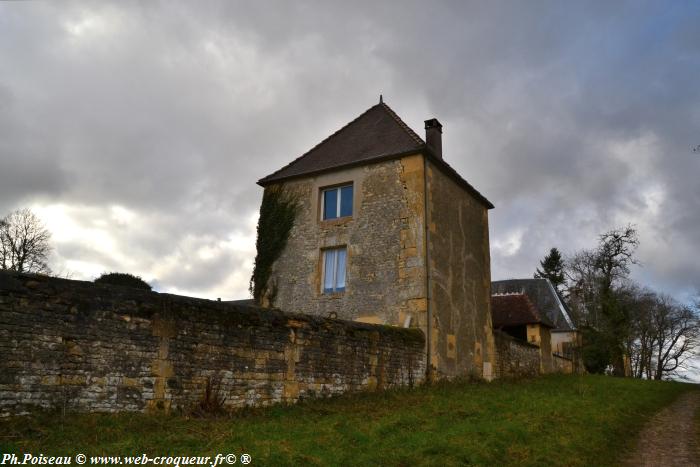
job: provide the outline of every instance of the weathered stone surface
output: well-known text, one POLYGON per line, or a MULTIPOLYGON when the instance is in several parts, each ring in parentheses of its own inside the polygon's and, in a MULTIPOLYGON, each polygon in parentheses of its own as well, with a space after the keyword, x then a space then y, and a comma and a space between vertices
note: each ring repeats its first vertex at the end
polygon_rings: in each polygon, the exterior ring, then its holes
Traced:
POLYGON ((540 356, 540 348, 533 344, 518 340, 498 330, 494 330, 493 334, 495 342, 495 363, 494 368, 496 377, 510 377, 537 376, 540 372, 541 363, 540 356))
POLYGON ((440 376, 467 374, 490 379, 494 376, 488 372, 492 365, 494 348, 490 307, 490 258, 487 208, 439 168, 429 165, 427 173, 428 193, 428 222, 430 229, 428 244, 429 249, 432 321, 433 336, 431 362, 440 376))
POLYGON ((432 166, 421 153, 390 160, 314 175, 285 182, 285 189, 297 196, 299 211, 285 249, 274 265, 268 289, 273 292, 268 298, 276 306, 284 310, 323 316, 333 315, 362 322, 416 327, 424 331, 431 339, 430 362, 438 377, 469 375, 490 379, 494 348, 491 332, 490 297, 490 262, 487 206, 440 168, 432 166), (347 247, 346 289, 341 293, 328 294, 321 291, 323 248, 347 247), (354 186, 352 217, 325 221, 321 219, 321 189, 350 183, 354 186))
POLYGON ((340 170, 285 183, 285 189, 297 196, 299 211, 285 249, 273 268, 268 289, 274 292, 273 305, 283 310, 326 317, 333 314, 342 319, 402 326, 408 313, 415 327, 425 322, 425 309, 420 308, 426 297, 424 251, 423 196, 422 155, 413 155, 402 159, 376 163, 361 167, 340 170), (347 246, 346 289, 342 294, 322 294, 322 249, 340 246, 347 246), (320 212, 322 188, 353 183, 353 213, 351 217, 323 221, 320 212))
POLYGON ((554 371, 553 355, 551 349, 551 335, 550 328, 539 324, 528 324, 526 327, 527 341, 538 346, 540 350, 540 371, 542 374, 551 373, 554 371))
POLYGON ((219 302, 91 283, 4 272, 0 272, 0 416, 25 413, 35 407, 88 411, 188 410, 202 400, 208 383, 230 408, 295 401, 303 398, 419 383, 424 375, 424 337, 420 330, 388 327, 236 306, 219 302))
POLYGON ((553 365, 553 371, 559 373, 570 374, 574 373, 574 361, 569 358, 554 354, 552 357, 553 365))

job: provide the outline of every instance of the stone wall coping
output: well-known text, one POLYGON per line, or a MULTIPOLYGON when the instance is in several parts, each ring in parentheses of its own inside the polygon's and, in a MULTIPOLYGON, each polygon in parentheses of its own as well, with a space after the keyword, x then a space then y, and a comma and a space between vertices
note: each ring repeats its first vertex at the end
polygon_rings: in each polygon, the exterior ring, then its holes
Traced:
POLYGON ((97 284, 93 282, 53 277, 30 273, 20 273, 13 271, 0 271, 0 295, 23 294, 40 294, 49 292, 53 295, 60 295, 60 291, 87 292, 92 306, 102 298, 129 300, 136 302, 139 306, 128 310, 118 309, 108 310, 116 312, 151 318, 155 314, 167 315, 171 313, 178 314, 186 312, 192 317, 198 314, 207 314, 215 311, 223 324, 232 319, 237 324, 253 325, 266 323, 283 324, 289 327, 301 327, 305 325, 312 328, 340 326, 351 331, 375 332, 390 338, 396 338, 406 341, 424 343, 425 339, 423 331, 417 328, 407 328, 378 324, 364 323, 334 318, 329 318, 260 307, 253 305, 239 305, 213 300, 145 290, 110 284, 97 284))
POLYGON ((556 358, 573 362, 573 359, 570 358, 556 353, 553 353, 552 356, 556 358))

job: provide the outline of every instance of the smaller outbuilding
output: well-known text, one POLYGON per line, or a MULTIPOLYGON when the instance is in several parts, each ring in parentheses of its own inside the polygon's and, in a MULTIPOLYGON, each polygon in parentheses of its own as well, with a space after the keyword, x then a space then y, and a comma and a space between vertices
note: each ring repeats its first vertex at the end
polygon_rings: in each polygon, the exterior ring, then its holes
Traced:
POLYGON ((512 293, 524 293, 540 312, 547 317, 554 327, 551 331, 551 346, 554 354, 573 360, 575 366, 583 368, 580 357, 581 337, 580 333, 571 317, 571 312, 563 299, 551 282, 544 278, 532 278, 528 279, 512 279, 491 282, 491 293, 494 295, 512 293))
POLYGON ((492 295, 491 300, 492 317, 493 327, 517 339, 536 345, 540 350, 540 372, 549 373, 553 371, 551 340, 551 330, 555 327, 546 314, 541 313, 525 293, 506 293, 492 295))

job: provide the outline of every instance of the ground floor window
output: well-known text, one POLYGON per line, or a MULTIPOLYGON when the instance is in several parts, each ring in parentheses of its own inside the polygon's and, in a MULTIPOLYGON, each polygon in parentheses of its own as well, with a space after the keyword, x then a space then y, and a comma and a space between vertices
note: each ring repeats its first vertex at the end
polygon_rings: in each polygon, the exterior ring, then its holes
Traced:
POLYGON ((323 250, 323 292, 328 293, 343 292, 345 289, 346 275, 346 263, 347 251, 345 247, 339 248, 327 249, 323 250))

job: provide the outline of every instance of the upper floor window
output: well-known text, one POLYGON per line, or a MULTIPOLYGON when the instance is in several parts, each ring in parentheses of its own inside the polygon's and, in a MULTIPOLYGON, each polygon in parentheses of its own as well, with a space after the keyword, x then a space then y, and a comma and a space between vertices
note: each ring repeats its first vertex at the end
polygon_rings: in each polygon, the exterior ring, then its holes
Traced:
POLYGON ((353 208, 353 186, 350 185, 343 186, 325 189, 322 192, 322 205, 323 220, 333 219, 352 216, 353 208))
POLYGON ((323 293, 331 293, 342 292, 345 290, 346 268, 347 249, 343 247, 342 248, 336 248, 323 250, 323 293))

